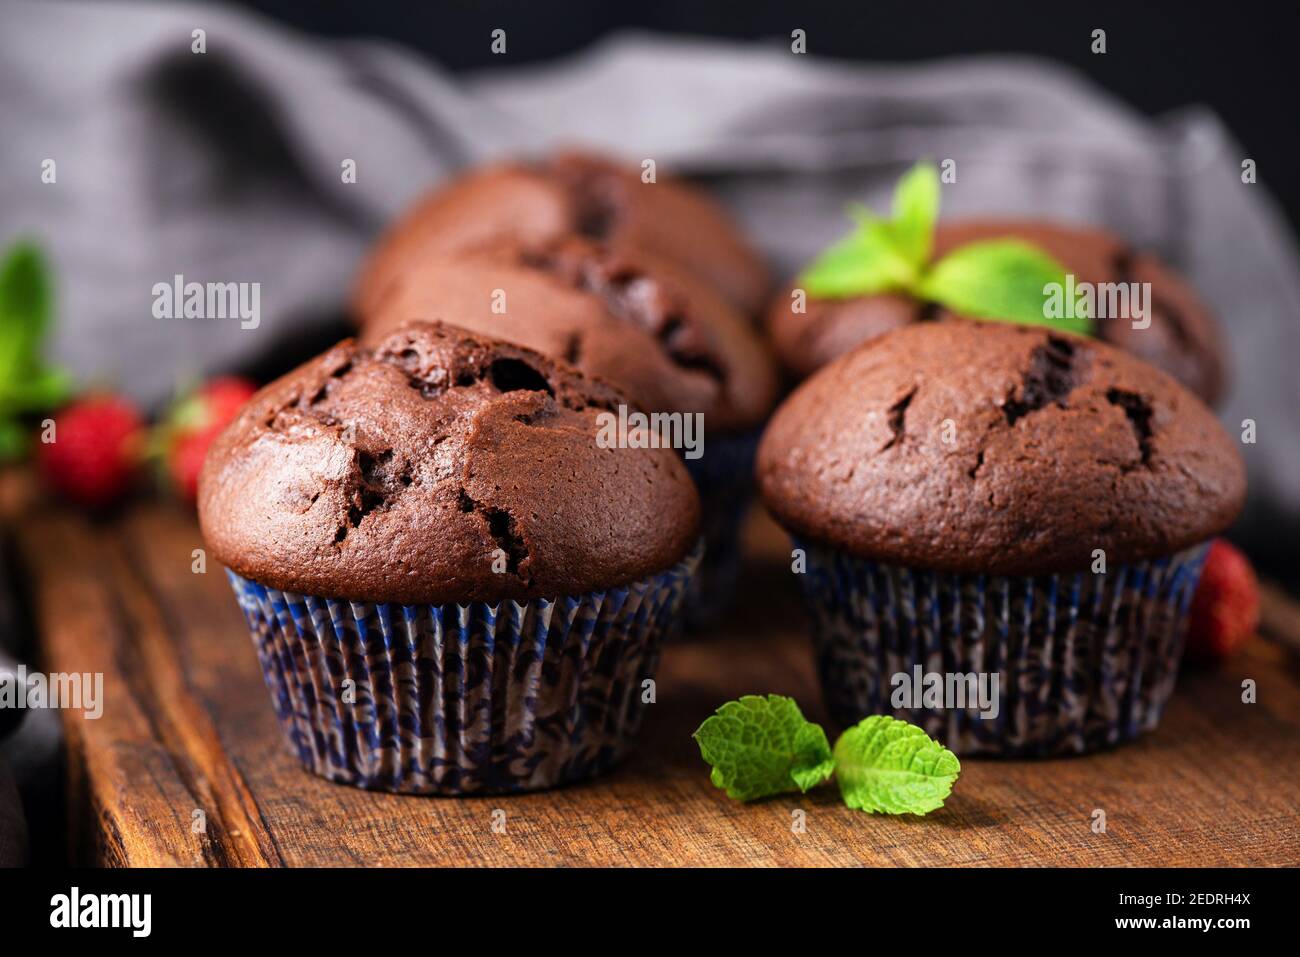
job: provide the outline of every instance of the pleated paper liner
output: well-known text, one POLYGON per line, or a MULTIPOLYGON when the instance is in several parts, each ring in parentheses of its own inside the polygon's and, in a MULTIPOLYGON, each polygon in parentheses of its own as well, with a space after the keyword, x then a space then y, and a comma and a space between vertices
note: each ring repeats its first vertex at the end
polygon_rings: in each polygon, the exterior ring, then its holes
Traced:
POLYGON ((654 677, 662 643, 678 622, 680 607, 700 559, 700 546, 671 569, 624 587, 555 600, 410 606, 326 599, 279 591, 227 572, 245 614, 284 735, 307 769, 330 780, 359 787, 405 793, 440 794, 497 793, 545 788, 592 776, 612 767, 625 755, 642 719, 643 682, 654 677))
POLYGON ((1208 545, 1202 544, 1157 560, 1113 567, 1106 572, 1016 577, 950 574, 872 562, 814 543, 795 541, 807 553, 807 571, 799 579, 812 613, 817 662, 827 707, 839 724, 849 725, 870 714, 889 713, 917 724, 958 754, 1041 756, 1094 751, 1130 740, 1155 727, 1174 688, 1183 648, 1188 610, 1208 545), (963 707, 895 694, 894 675, 915 678, 917 665, 926 674, 951 675, 998 675, 997 711, 967 699, 963 707))

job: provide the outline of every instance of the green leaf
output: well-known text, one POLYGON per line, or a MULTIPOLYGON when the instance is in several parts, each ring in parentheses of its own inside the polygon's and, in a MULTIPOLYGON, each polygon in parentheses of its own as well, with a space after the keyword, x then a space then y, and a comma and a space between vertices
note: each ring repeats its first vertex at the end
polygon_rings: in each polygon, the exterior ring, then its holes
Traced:
POLYGON ((942 806, 961 770, 959 762, 954 754, 932 739, 919 727, 889 716, 877 715, 865 719, 841 735, 834 747, 835 772, 843 800, 849 807, 875 813, 923 815, 942 806))
POLYGON ((858 229, 828 249, 811 264, 797 282, 809 295, 819 298, 843 298, 910 289, 915 285, 931 254, 939 204, 940 181, 937 169, 931 163, 919 163, 903 176, 895 189, 892 220, 883 220, 861 205, 850 207, 850 214, 858 223, 858 229))
POLYGON ((794 699, 777 695, 743 697, 725 704, 703 723, 693 736, 699 745, 703 759, 712 766, 711 780, 716 787, 723 788, 730 798, 746 801, 788 791, 806 791, 827 779, 835 769, 826 735, 821 726, 806 721, 794 699))
POLYGON ((28 369, 26 374, 9 381, 0 380, 0 414, 39 411, 60 405, 68 399, 72 390, 71 376, 64 370, 49 368, 28 369))
POLYGON ((23 242, 14 246, 0 265, 0 382, 8 382, 25 373, 39 356, 39 347, 51 323, 53 307, 52 283, 43 256, 33 244, 23 242))
MULTIPOLYGON (((0 420, 7 420, 16 415, 44 410, 62 404, 71 393, 71 378, 65 371, 48 367, 43 361, 42 348, 53 319, 53 284, 43 256, 34 244, 22 242, 12 247, 0 266, 0 420)), ((10 454, 15 446, 9 442, 10 454)))
POLYGON ((21 458, 26 451, 27 443, 27 437, 26 430, 17 422, 11 419, 0 420, 0 463, 10 462, 21 458))
POLYGON ((1090 334, 1093 325, 1087 317, 1057 317, 1050 315, 1050 286, 1063 290, 1066 272, 1059 263, 1032 245, 1012 238, 971 243, 957 248, 934 265, 921 279, 917 287, 918 294, 971 318, 988 319, 1055 328, 1063 331, 1090 334))
POLYGON ((876 219, 860 217, 859 226, 855 231, 826 250, 799 277, 798 284, 810 297, 833 299, 865 295, 907 288, 916 278, 916 267, 895 248, 889 224, 876 219))
POLYGON ((933 249, 933 240, 940 202, 940 175, 933 163, 923 162, 915 165, 900 179, 893 197, 893 220, 890 227, 894 248, 919 271, 929 262, 933 249))

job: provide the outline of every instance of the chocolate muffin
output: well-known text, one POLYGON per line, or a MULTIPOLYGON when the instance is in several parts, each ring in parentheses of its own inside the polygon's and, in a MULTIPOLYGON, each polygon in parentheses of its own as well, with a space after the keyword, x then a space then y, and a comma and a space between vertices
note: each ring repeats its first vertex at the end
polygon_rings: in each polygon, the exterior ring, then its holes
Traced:
POLYGON ((725 211, 706 193, 672 177, 658 176, 655 183, 643 183, 639 168, 588 153, 565 152, 530 163, 518 162, 483 167, 433 191, 387 232, 365 264, 356 287, 353 309, 362 318, 374 312, 390 284, 410 268, 419 267, 433 257, 468 250, 503 239, 529 244, 547 243, 564 236, 583 236, 619 248, 628 246, 668 260, 717 291, 746 317, 758 314, 770 289, 770 277, 760 257, 751 249, 725 211))
POLYGON ((616 248, 571 236, 540 244, 497 243, 469 253, 432 257, 395 279, 377 308, 363 320, 362 341, 373 341, 410 318, 436 317, 561 358, 586 373, 615 382, 646 410, 701 412, 712 435, 747 431, 762 423, 775 401, 777 384, 774 363, 752 328, 716 291, 668 261, 629 247, 616 248))
POLYGON ((394 791, 460 793, 544 787, 598 772, 621 756, 640 718, 640 682, 654 674, 660 640, 671 627, 698 558, 699 508, 696 491, 679 458, 668 449, 601 447, 598 418, 628 401, 621 393, 539 353, 437 323, 410 323, 368 347, 347 340, 261 390, 212 445, 199 482, 200 523, 210 549, 225 566, 250 625, 281 722, 306 767, 333 780, 394 791), (350 678, 354 700, 342 695, 350 678))
POLYGON ((758 450, 757 475, 762 499, 805 551, 808 572, 799 578, 812 608, 823 686, 832 712, 845 724, 891 707, 964 753, 1039 754, 1089 750, 1133 737, 1155 725, 1174 683, 1188 608, 1208 539, 1230 525, 1244 503, 1245 479, 1241 457, 1208 408, 1170 377, 1118 349, 1090 339, 1002 323, 951 320, 907 325, 869 341, 810 377, 776 412, 758 450), (918 668, 948 674, 997 674, 1003 694, 995 719, 969 707, 896 707, 890 692, 893 678, 918 668))
POLYGON ((703 498, 706 552, 691 605, 696 625, 715 618, 731 593, 739 568, 738 530, 752 494, 752 463, 759 427, 776 401, 777 373, 764 344, 750 324, 713 288, 668 260, 626 245, 618 248, 569 235, 543 244, 496 243, 467 253, 432 257, 395 279, 362 330, 363 341, 371 341, 410 318, 437 317, 559 357, 588 373, 615 382, 649 413, 700 413, 705 430, 701 457, 688 451, 687 464, 703 498))
MULTIPOLYGON (((936 231, 933 258, 937 260, 961 245, 992 239, 1017 238, 1036 246, 1057 260, 1080 283, 1151 283, 1152 311, 1150 327, 1135 330, 1129 316, 1102 318, 1096 324, 1097 337, 1142 358, 1171 375, 1207 403, 1214 404, 1222 397, 1226 382, 1224 347, 1212 315, 1186 282, 1153 255, 1134 250, 1116 236, 1103 230, 1017 220, 973 220, 939 224, 936 231)), ((914 322, 946 316, 946 309, 899 294, 884 294, 843 299, 808 299, 804 313, 793 312, 790 286, 770 304, 766 318, 768 334, 779 359, 792 377, 801 379, 874 336, 914 322)))

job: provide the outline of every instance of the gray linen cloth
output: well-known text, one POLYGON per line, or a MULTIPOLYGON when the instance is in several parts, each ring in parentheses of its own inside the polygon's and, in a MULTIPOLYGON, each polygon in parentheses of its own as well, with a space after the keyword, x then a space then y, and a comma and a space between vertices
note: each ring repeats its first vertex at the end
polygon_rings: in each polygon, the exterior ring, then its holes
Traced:
POLYGON ((755 46, 624 33, 562 63, 501 69, 460 79, 393 45, 371 41, 319 42, 235 9, 185 3, 0 2, 0 242, 31 234, 45 243, 59 272, 61 313, 54 353, 86 381, 114 381, 147 403, 164 399, 180 376, 219 370, 280 351, 338 313, 357 261, 376 232, 422 190, 467 163, 564 144, 589 144, 708 179, 785 274, 846 228, 846 201, 885 204, 896 175, 919 156, 956 160, 958 178, 943 191, 944 214, 1023 214, 1102 224, 1168 256, 1218 309, 1233 357, 1235 388, 1223 418, 1235 433, 1244 417, 1257 420, 1258 442, 1247 447, 1254 506, 1295 522, 1300 516, 1300 377, 1291 368, 1300 352, 1300 278, 1295 241, 1267 193, 1268 169, 1258 185, 1241 183, 1242 150, 1214 116, 1196 107, 1152 121, 1135 113, 1070 71, 1039 60, 999 57, 889 66, 850 65, 792 54, 786 39, 755 46), (260 282, 262 323, 254 331, 232 321, 155 319, 152 289, 178 273, 190 281, 260 282), (57 183, 40 182, 44 159, 57 162, 57 183), (341 163, 355 160, 357 182, 341 182, 341 163), (193 30, 206 32, 206 53, 191 52, 193 30))

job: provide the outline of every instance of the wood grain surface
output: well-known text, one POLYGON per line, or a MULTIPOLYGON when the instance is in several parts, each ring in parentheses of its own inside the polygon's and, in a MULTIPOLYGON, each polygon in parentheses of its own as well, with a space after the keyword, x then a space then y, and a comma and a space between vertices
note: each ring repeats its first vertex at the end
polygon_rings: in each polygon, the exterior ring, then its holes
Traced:
MULTIPOLYGON (((99 721, 64 711, 73 790, 72 821, 79 860, 114 865, 1192 865, 1300 865, 1300 659, 1283 645, 1259 640, 1222 671, 1184 675, 1160 729, 1135 744, 1091 757, 1032 762, 969 759, 947 807, 923 819, 875 817, 843 808, 833 787, 748 805, 735 804, 711 786, 690 734, 717 705, 742 693, 793 694, 814 720, 823 720, 808 639, 782 536, 760 512, 751 521, 743 606, 709 636, 678 641, 667 651, 637 751, 624 766, 602 779, 556 791, 521 796, 466 799, 398 797, 334 785, 304 773, 283 743, 245 626, 219 565, 193 573, 193 550, 203 546, 193 517, 170 503, 142 501, 111 521, 96 522, 33 500, 15 506, 11 496, 7 512, 48 671, 103 671, 105 706, 99 721), (1247 677, 1258 682, 1258 704, 1242 704, 1240 686, 1247 677), (1096 808, 1107 815, 1104 834, 1091 829, 1096 808), (497 809, 505 811, 504 832, 492 824, 497 809)), ((1266 627, 1296 642, 1297 607, 1279 590, 1267 592, 1266 627)))

